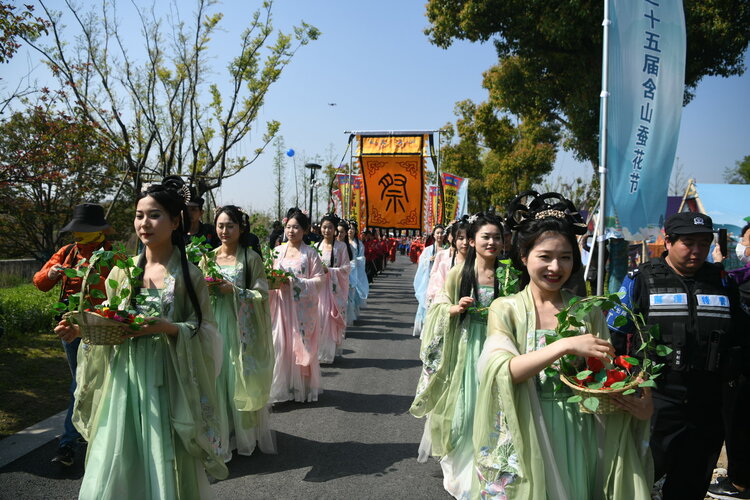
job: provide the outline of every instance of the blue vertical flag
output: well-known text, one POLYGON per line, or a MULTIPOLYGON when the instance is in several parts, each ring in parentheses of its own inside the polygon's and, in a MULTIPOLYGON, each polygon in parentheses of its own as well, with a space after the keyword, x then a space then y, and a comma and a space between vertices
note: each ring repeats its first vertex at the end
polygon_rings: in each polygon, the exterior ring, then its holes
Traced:
POLYGON ((608 67, 609 92, 606 135, 607 139, 606 223, 607 235, 633 241, 646 239, 657 234, 663 224, 667 201, 668 187, 678 139, 683 99, 686 45, 685 25, 682 0, 604 0, 609 2, 611 24, 609 34, 608 67))

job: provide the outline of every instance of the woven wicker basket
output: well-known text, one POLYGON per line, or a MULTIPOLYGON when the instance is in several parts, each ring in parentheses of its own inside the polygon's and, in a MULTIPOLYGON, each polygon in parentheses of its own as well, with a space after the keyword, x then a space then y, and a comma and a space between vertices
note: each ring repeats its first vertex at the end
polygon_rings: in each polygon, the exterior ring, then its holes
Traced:
POLYGON ((95 313, 87 312, 73 312, 68 314, 71 320, 80 326, 82 341, 87 344, 96 345, 117 345, 122 344, 126 339, 122 336, 128 333, 124 327, 122 322, 107 318, 95 313))
POLYGON ((575 395, 579 395, 584 399, 595 395, 599 401, 599 405, 595 413, 583 406, 583 401, 579 402, 579 409, 582 413, 593 414, 606 414, 624 412, 621 408, 614 403, 611 396, 620 394, 629 389, 635 388, 637 384, 636 380, 619 389, 591 389, 579 386, 570 381, 566 376, 561 375, 560 378, 564 384, 571 388, 575 395))

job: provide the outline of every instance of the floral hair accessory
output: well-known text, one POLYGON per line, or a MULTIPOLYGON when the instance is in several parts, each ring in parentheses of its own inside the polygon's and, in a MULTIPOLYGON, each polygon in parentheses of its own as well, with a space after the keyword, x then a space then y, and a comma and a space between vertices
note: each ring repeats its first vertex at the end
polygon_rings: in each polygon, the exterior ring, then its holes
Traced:
POLYGON ((153 186, 153 183, 145 183, 142 185, 141 192, 143 193, 147 193, 149 189, 153 186))
POLYGON ((479 219, 479 215, 478 214, 474 214, 474 215, 469 216, 467 220, 468 223, 473 224, 479 219))
POLYGON ((288 218, 286 217, 285 216, 282 220, 282 224, 286 225, 287 221, 288 223, 288 218))

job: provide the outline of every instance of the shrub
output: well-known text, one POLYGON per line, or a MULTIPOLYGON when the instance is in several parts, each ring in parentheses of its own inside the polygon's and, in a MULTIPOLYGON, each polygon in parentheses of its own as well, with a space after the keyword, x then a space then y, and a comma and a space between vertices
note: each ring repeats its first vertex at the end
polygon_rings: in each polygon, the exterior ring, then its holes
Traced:
POLYGON ((41 292, 32 284, 25 284, 14 287, 0 289, 0 325, 4 330, 5 336, 15 336, 42 333, 49 333, 53 326, 56 313, 51 306, 57 302, 60 291, 56 288, 48 292, 41 292))

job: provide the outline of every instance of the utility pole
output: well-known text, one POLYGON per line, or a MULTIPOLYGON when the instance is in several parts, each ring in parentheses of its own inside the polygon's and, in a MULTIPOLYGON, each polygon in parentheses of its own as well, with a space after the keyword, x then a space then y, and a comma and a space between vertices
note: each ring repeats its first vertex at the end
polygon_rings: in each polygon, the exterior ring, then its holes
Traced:
POLYGON ((309 209, 308 213, 311 221, 313 220, 313 197, 315 185, 315 174, 316 170, 320 170, 322 167, 321 165, 314 163, 306 163, 304 168, 308 168, 311 170, 310 177, 310 190, 309 209))

